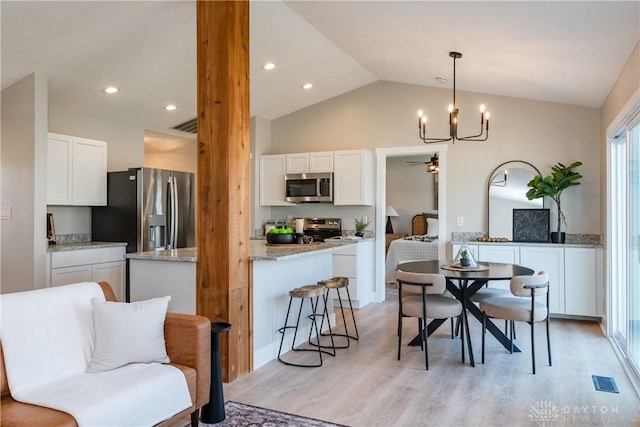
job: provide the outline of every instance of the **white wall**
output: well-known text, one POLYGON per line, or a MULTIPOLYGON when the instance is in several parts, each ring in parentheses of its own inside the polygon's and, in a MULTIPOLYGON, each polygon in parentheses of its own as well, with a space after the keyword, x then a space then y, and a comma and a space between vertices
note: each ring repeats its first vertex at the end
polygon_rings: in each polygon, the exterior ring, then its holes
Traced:
POLYGON ((250 176, 252 188, 251 195, 251 207, 252 205, 251 226, 252 233, 261 228, 266 219, 271 218, 271 207, 261 207, 258 200, 260 200, 259 193, 259 161, 260 155, 271 153, 271 121, 263 118, 253 116, 250 122, 250 145, 251 161, 250 176))
POLYGON ((197 153, 195 137, 192 139, 174 136, 151 131, 145 131, 144 135, 144 159, 143 166, 145 167, 196 173, 197 171, 197 153))
POLYGON ((46 278, 46 178, 47 128, 47 82, 43 76, 33 74, 3 90, 0 95, 1 110, 1 143, 0 147, 1 183, 0 206, 11 208, 11 219, 0 221, 1 232, 0 251, 0 292, 4 293, 35 289, 44 287, 46 278))
POLYGON ((608 178, 606 174, 606 154, 607 150, 606 131, 613 121, 630 98, 640 87, 640 43, 638 43, 635 48, 604 103, 601 109, 601 129, 599 153, 601 161, 601 188, 602 198, 601 211, 602 223, 601 228, 604 234, 606 230, 606 211, 607 189, 608 178))
POLYGON ((49 205, 47 208, 47 213, 53 214, 56 235, 69 234, 86 234, 91 235, 91 207, 79 206, 55 206, 49 205))
MULTIPOLYGON (((460 110, 460 133, 464 135, 476 133, 479 126, 478 106, 483 102, 491 113, 490 138, 485 142, 457 142, 449 146, 447 170, 440 171, 447 174, 447 240, 453 231, 487 231, 487 177, 498 164, 515 159, 526 160, 537 166, 545 175, 556 162, 570 163, 580 159, 584 164, 579 170, 584 176, 581 186, 572 188, 563 194, 563 206, 568 224, 566 231, 570 233, 600 233, 600 211, 593 206, 601 206, 600 183, 600 117, 597 109, 465 92, 457 92, 460 110), (455 219, 459 216, 464 217, 464 227, 456 227, 455 219)), ((448 135, 448 114, 446 109, 451 100, 451 90, 379 81, 272 121, 272 153, 282 153, 404 146, 422 144, 417 135, 417 109, 423 109, 429 117, 432 128, 428 132, 430 136, 448 135)), ((349 209, 349 215, 359 211, 373 213, 368 207, 349 209)), ((271 210, 279 212, 283 208, 271 210)), ((317 209, 321 213, 326 209, 317 209)))

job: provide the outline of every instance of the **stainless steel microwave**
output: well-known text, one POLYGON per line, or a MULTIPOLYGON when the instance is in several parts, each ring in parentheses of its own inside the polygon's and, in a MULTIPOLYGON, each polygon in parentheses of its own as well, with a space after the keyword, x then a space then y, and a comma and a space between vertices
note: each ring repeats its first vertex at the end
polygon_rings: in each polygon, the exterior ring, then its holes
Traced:
POLYGON ((333 173, 305 173, 301 174, 289 174, 285 175, 285 199, 287 202, 304 203, 333 202, 333 173))

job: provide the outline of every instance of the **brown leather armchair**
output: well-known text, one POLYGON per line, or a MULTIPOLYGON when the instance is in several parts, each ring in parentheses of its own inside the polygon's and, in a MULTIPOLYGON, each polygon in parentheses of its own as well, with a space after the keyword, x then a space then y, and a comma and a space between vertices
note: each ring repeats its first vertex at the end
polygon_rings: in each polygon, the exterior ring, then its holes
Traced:
MULTIPOLYGON (((183 372, 187 380, 193 406, 158 425, 163 426, 185 425, 185 420, 190 414, 192 426, 198 426, 199 409, 209 401, 210 381, 211 323, 206 317, 176 313, 167 313, 164 327, 166 348, 171 364, 183 372)), ((4 359, 0 342, 0 425, 4 427, 23 426, 61 426, 78 427, 75 419, 67 413, 39 406, 17 402, 10 395, 5 369, 4 359)), ((116 301, 112 288, 107 282, 100 282, 107 301, 116 301)))

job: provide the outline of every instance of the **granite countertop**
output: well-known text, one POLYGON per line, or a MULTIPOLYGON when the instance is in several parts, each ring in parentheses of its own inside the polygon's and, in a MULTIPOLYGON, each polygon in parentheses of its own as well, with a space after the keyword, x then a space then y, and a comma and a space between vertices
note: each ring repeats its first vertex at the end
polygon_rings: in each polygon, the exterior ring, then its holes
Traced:
POLYGON ((491 245, 514 246, 527 246, 550 247, 562 247, 585 248, 601 248, 604 246, 599 243, 584 242, 566 243, 562 244, 558 243, 544 242, 536 243, 538 242, 519 242, 509 241, 495 242, 475 241, 471 240, 466 242, 451 242, 454 244, 461 244, 465 243, 469 245, 491 245))
POLYGON ((250 259, 254 261, 275 261, 291 259, 308 255, 312 255, 324 252, 331 252, 340 249, 349 244, 354 244, 354 242, 316 242, 309 244, 301 244, 303 245, 293 244, 284 246, 270 246, 264 241, 256 241, 251 241, 250 255, 250 259))
POLYGON ((452 244, 460 244, 464 243, 478 245, 499 245, 522 246, 560 247, 593 248, 604 248, 602 236, 595 234, 582 234, 566 233, 566 242, 562 244, 558 243, 544 242, 526 242, 500 241, 490 242, 492 241, 476 240, 489 238, 486 233, 480 232, 452 232, 452 244))
MULTIPOLYGON (((312 244, 296 245, 298 244, 272 246, 266 244, 265 240, 250 240, 250 260, 257 261, 275 261, 286 260, 326 252, 333 252, 355 242, 321 243, 317 242, 312 244)), ((185 248, 179 249, 131 253, 125 255, 127 259, 142 260, 170 261, 187 262, 197 262, 197 248, 185 248)))
POLYGON ((197 262, 197 249, 194 247, 190 248, 186 248, 152 251, 125 254, 125 258, 132 259, 143 260, 166 261, 189 262, 197 262))
POLYGON ((51 252, 68 251, 74 250, 93 249, 99 248, 118 247, 127 246, 127 242, 97 242, 93 241, 91 242, 84 242, 66 243, 52 244, 48 246, 47 252, 51 252))

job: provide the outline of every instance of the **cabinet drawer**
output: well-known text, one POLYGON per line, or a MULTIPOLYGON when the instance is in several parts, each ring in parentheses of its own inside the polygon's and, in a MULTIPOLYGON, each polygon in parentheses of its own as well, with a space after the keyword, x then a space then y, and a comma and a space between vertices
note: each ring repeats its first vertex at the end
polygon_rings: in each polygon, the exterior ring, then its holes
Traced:
POLYGON ((362 243, 358 243, 356 244, 349 245, 339 249, 334 252, 335 255, 350 255, 354 256, 358 254, 357 253, 358 245, 362 243))
POLYGON ((110 248, 103 248, 76 250, 57 252, 51 253, 51 268, 57 268, 81 265, 118 261, 124 261, 125 247, 112 247, 110 248))
POLYGON ((356 257, 352 255, 337 255, 333 254, 333 274, 336 276, 352 277, 350 278, 356 277, 357 271, 356 257))
POLYGON ((91 265, 80 266, 52 269, 51 274, 51 286, 57 286, 70 284, 84 282, 92 281, 92 269, 91 265))

